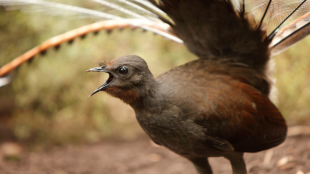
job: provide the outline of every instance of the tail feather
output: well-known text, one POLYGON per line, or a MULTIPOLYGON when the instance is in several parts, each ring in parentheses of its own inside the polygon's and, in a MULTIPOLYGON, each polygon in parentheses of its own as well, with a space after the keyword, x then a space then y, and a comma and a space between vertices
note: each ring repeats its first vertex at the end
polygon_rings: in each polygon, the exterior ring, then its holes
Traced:
POLYGON ((8 75, 1 77, 0 78, 0 87, 4 86, 10 83, 12 79, 11 75, 9 73, 8 75))
POLYGON ((239 3, 240 12, 234 8, 237 3, 234 6, 230 1, 220 0, 208 0, 202 1, 196 0, 192 1, 180 0, 163 0, 161 6, 157 6, 160 8, 170 16, 175 23, 172 27, 177 35, 183 40, 188 49, 202 59, 218 58, 225 59, 245 64, 247 66, 252 67, 262 74, 264 74, 266 63, 269 59, 268 47, 270 40, 266 39, 266 34, 264 29, 256 28, 260 25, 256 23, 252 23, 247 19, 251 18, 251 14, 245 14, 243 10, 243 4, 239 3))
POLYGON ((96 19, 113 20, 106 23, 97 23, 77 29, 55 37, 47 41, 14 60, 0 69, 0 77, 6 74, 26 61, 30 60, 36 55, 45 51, 49 48, 58 46, 65 41, 72 42, 74 38, 84 36, 90 32, 97 32, 102 29, 109 30, 116 28, 134 28, 138 27, 156 33, 176 42, 181 43, 185 43, 188 49, 200 58, 220 58, 235 62, 239 65, 244 65, 256 69, 258 73, 264 76, 267 62, 270 56, 279 53, 305 37, 309 34, 310 1, 304 0, 221 0, 195 0, 191 1, 185 0, 116 0, 111 3, 106 0, 92 0, 103 5, 108 9, 113 9, 120 12, 116 13, 99 11, 60 3, 51 2, 40 0, 0 0, 0 5, 16 7, 23 10, 31 10, 34 5, 36 11, 60 15, 67 14, 78 14, 96 19), (141 20, 128 20, 129 16, 141 20))
POLYGON ((278 32, 275 36, 271 44, 271 51, 272 55, 275 55, 280 53, 285 50, 289 47, 301 40, 310 34, 310 12, 308 12, 308 13, 296 20, 292 23, 278 32))
POLYGON ((37 55, 46 52, 50 48, 55 48, 59 47, 62 43, 67 42, 71 42, 78 37, 82 37, 88 34, 93 32, 95 33, 101 30, 107 30, 109 31, 118 28, 136 28, 138 27, 144 29, 151 30, 155 33, 160 34, 172 40, 183 43, 182 41, 169 31, 169 27, 164 25, 152 25, 142 20, 137 20, 115 21, 105 21, 92 24, 76 29, 54 37, 44 42, 38 46, 32 49, 0 68, 0 77, 1 77, 7 74, 11 71, 15 69, 25 62, 30 61, 37 55))
MULTIPOLYGON (((161 15, 158 15, 155 13, 149 10, 147 10, 144 8, 140 6, 126 0, 116 0, 127 5, 139 11, 140 11, 145 14, 155 17, 159 16, 161 15)), ((140 1, 136 2, 139 3, 139 2, 140 1)))
POLYGON ((283 24, 291 17, 293 16, 291 15, 294 15, 296 11, 298 11, 307 0, 305 0, 301 2, 288 16, 284 19, 279 24, 268 36, 270 39, 270 37, 274 37, 274 35, 283 24))
POLYGON ((135 18, 140 19, 148 20, 148 18, 144 16, 129 10, 115 4, 102 0, 91 0, 105 6, 109 7, 110 8, 115 9, 119 11, 135 18))
POLYGON ((19 8, 25 11, 33 11, 38 12, 47 13, 55 15, 59 15, 70 14, 74 13, 75 14, 79 14, 85 16, 91 16, 98 19, 119 20, 120 20, 124 19, 120 17, 115 15, 98 11, 90 9, 74 6, 60 3, 50 2, 38 0, 0 0, 0 5, 6 6, 10 7, 10 6, 19 8), (36 6, 40 8, 36 9, 32 7, 36 6))

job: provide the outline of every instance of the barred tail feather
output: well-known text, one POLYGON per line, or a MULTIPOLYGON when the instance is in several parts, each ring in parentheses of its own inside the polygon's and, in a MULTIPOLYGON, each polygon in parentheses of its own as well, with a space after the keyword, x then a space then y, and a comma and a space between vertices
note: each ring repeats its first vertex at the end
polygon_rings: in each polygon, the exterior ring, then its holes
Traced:
POLYGON ((89 33, 93 32, 97 32, 101 30, 112 30, 118 28, 140 28, 151 31, 157 34, 161 35, 182 44, 182 41, 172 33, 169 26, 160 23, 158 24, 153 24, 143 20, 130 20, 116 21, 110 20, 112 21, 105 21, 99 22, 82 27, 65 33, 54 37, 44 42, 38 46, 32 49, 0 68, 0 77, 4 76, 25 62, 29 61, 39 54, 46 51, 50 48, 56 47, 65 42, 70 42, 76 38, 84 36, 89 33))

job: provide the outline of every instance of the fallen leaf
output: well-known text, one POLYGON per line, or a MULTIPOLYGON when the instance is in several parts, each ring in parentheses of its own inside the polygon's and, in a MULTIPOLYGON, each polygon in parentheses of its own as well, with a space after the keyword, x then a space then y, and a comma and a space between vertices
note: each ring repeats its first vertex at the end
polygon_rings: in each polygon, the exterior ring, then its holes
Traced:
POLYGON ((295 167, 295 164, 293 163, 288 163, 283 165, 279 168, 282 170, 286 170, 291 169, 295 167))
POLYGON ((20 159, 23 152, 23 150, 21 146, 19 144, 10 142, 5 142, 7 143, 3 143, 0 147, 0 150, 2 153, 4 159, 11 160, 18 160, 20 159))
POLYGON ((294 156, 286 156, 282 158, 275 164, 278 166, 278 167, 283 165, 289 162, 294 160, 293 157, 294 156))

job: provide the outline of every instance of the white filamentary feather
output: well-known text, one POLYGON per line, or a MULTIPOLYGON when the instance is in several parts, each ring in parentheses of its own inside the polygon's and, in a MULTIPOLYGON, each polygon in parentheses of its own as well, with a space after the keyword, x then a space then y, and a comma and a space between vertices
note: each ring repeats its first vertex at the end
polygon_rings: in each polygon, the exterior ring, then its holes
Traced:
POLYGON ((91 0, 100 4, 108 7, 119 11, 129 15, 136 18, 140 19, 144 19, 148 20, 149 19, 143 16, 138 14, 126 9, 119 6, 103 0, 91 0))
MULTIPOLYGON (((39 0, 0 0, 0 5, 17 8, 23 10, 28 9, 28 11, 48 13, 49 14, 56 14, 61 15, 67 12, 77 12, 75 13, 91 16, 105 20, 109 19, 116 20, 127 20, 126 18, 121 17, 103 12, 85 8, 64 4, 39 0), (34 6, 34 5, 38 8, 30 8, 34 6)), ((157 20, 153 21, 145 17, 130 11, 126 9, 111 3, 106 2, 102 0, 92 0, 94 1, 114 9, 118 10, 131 16, 139 19, 144 20, 144 23, 155 24, 160 28, 161 24, 166 24, 157 20)), ((136 24, 136 22, 132 22, 132 20, 129 20, 127 22, 134 26, 147 30, 162 36, 178 43, 182 44, 184 42, 177 37, 167 33, 151 27, 139 25, 136 24)), ((153 6, 152 9, 156 9, 156 7, 143 1, 139 0, 138 1, 149 7, 153 6)), ((119 1, 122 2, 126 2, 123 0, 119 1)), ((163 30, 167 30, 164 27, 163 30)))
MULTIPOLYGON (((68 11, 80 13, 85 15, 89 15, 105 19, 121 20, 123 18, 110 14, 94 10, 80 7, 63 4, 60 3, 50 2, 39 0, 0 0, 0 5, 9 6, 20 7, 18 8, 23 9, 33 5, 37 5, 41 7, 50 8, 61 10, 66 10, 68 11)), ((45 11, 43 10, 42 10, 43 12, 45 11)))
POLYGON ((123 3, 136 9, 146 14, 150 15, 154 17, 157 17, 157 15, 139 6, 126 0, 116 0, 123 3))
POLYGON ((242 4, 241 0, 231 0, 231 2, 234 7, 237 11, 240 11, 241 9, 241 2, 242 4))
POLYGON ((154 5, 147 1, 143 0, 132 0, 147 7, 155 11, 160 14, 165 14, 165 12, 164 12, 158 8, 154 6, 154 5))
POLYGON ((4 77, 0 77, 0 87, 4 86, 10 83, 12 79, 10 74, 4 77))

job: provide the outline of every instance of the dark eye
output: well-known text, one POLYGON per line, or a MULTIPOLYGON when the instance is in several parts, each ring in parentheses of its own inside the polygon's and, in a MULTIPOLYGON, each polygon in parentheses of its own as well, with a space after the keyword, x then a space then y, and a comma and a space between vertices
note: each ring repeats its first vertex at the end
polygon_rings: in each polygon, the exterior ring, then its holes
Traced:
POLYGON ((128 68, 124 66, 123 66, 119 68, 118 71, 120 74, 124 75, 128 73, 128 68))

